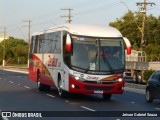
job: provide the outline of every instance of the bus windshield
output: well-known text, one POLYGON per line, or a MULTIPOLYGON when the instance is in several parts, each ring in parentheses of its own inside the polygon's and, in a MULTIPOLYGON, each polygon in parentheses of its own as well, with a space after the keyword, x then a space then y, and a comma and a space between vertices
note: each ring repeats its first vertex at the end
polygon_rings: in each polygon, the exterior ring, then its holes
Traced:
POLYGON ((123 39, 121 38, 98 38, 90 37, 78 36, 74 36, 72 35, 73 48, 73 52, 71 56, 70 57, 70 63, 71 67, 79 69, 84 70, 86 73, 90 71, 93 72, 112 72, 114 73, 116 71, 123 70, 124 68, 124 50, 123 39))

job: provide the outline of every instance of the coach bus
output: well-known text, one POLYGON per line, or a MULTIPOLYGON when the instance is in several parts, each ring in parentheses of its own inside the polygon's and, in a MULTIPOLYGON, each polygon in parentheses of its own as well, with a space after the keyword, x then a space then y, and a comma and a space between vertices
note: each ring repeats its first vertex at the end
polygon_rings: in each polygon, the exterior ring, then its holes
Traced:
POLYGON ((36 32, 32 34, 29 57, 30 57, 29 64, 29 78, 37 83, 37 88, 41 91, 46 89, 50 89, 50 87, 54 87, 58 89, 59 96, 64 97, 69 93, 97 94, 102 94, 104 99, 109 100, 113 94, 122 94, 124 91, 124 83, 123 74, 125 67, 125 47, 130 55, 131 49, 130 43, 128 39, 124 39, 120 32, 116 29, 112 27, 101 26, 93 25, 71 24, 64 24, 48 29, 44 31, 36 32))

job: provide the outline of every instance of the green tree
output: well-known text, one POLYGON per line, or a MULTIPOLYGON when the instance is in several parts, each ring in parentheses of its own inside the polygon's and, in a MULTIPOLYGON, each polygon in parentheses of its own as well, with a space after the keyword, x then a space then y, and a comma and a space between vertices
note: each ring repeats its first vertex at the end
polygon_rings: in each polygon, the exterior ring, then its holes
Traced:
MULTIPOLYGON (((134 12, 128 11, 124 16, 118 19, 114 22, 111 22, 110 25, 116 28, 121 31, 122 35, 130 40, 132 45, 132 49, 139 50, 140 50, 141 34, 142 18, 142 14, 138 12, 134 12)), ((155 61, 160 60, 160 46, 159 48, 160 40, 160 15, 159 17, 155 17, 152 15, 148 15, 150 16, 146 16, 145 27, 145 46, 144 50, 147 54, 147 60, 150 61, 155 61)))
MULTIPOLYGON (((5 58, 6 64, 27 64, 28 50, 28 43, 21 39, 10 37, 9 39, 5 40, 5 58)), ((1 44, 0 47, 0 51, 3 51, 4 49, 4 42, 3 40, 0 44, 1 44)), ((0 61, 2 64, 3 58, 3 52, 1 52, 0 55, 0 61)))

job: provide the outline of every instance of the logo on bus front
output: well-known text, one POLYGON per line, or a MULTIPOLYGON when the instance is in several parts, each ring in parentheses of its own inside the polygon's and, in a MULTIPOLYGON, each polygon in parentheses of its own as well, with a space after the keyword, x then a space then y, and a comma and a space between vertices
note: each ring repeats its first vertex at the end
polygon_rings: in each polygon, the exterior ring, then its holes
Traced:
POLYGON ((52 57, 52 59, 50 55, 47 57, 49 57, 48 64, 48 66, 55 67, 57 67, 57 64, 58 58, 52 57))
POLYGON ((87 79, 90 80, 98 80, 100 78, 97 76, 89 76, 88 74, 87 79))

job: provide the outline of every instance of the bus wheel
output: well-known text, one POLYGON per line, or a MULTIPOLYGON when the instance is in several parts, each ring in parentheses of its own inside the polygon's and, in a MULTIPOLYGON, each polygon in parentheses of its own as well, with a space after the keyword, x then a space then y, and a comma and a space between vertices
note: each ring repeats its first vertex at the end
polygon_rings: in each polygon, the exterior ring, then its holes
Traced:
POLYGON ((66 97, 66 91, 63 90, 62 85, 63 84, 62 81, 61 77, 58 77, 58 90, 59 96, 63 98, 66 97))
POLYGON ((103 99, 109 101, 111 98, 112 94, 103 94, 103 99))
POLYGON ((45 87, 42 83, 41 85, 40 79, 41 81, 40 74, 41 73, 38 73, 37 80, 37 87, 39 91, 43 91, 45 87))

